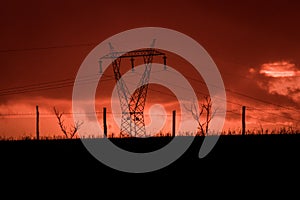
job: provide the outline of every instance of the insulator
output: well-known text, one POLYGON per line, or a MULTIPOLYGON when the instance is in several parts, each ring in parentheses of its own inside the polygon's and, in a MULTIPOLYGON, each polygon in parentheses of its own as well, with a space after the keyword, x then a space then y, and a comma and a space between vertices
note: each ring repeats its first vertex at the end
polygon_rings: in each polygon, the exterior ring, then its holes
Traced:
POLYGON ((132 71, 134 71, 134 60, 133 56, 130 60, 131 62, 132 71))
POLYGON ((167 58, 164 54, 163 58, 164 66, 164 70, 168 69, 167 68, 166 61, 167 58))
POLYGON ((102 60, 99 60, 99 72, 101 75, 102 71, 102 60))

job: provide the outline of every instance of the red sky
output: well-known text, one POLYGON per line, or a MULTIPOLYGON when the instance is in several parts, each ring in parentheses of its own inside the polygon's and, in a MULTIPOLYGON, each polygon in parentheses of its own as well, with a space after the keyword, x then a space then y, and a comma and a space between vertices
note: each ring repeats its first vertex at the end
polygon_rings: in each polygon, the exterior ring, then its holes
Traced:
MULTIPOLYGON (((221 73, 227 92, 228 100, 227 104, 228 110, 225 127, 233 129, 240 129, 240 115, 241 105, 247 106, 247 128, 259 128, 260 124, 264 127, 300 126, 300 30, 299 26, 300 12, 300 3, 295 1, 155 1, 50 1, 1 1, 0 12, 0 71, 1 75, 0 84, 0 136, 4 137, 24 135, 34 135, 35 127, 34 117, 35 105, 40 105, 41 119, 41 135, 47 135, 60 134, 52 110, 53 105, 64 112, 71 112, 72 88, 72 83, 83 60, 95 46, 110 36, 129 29, 148 26, 163 27, 179 31, 193 38, 205 48, 217 65, 221 73), (30 92, 26 92, 20 88, 15 92, 11 88, 50 82, 62 86, 58 81, 68 79, 66 87, 30 92)), ((171 98, 156 94, 152 91, 152 98, 155 103, 161 103, 174 102, 171 98)), ((192 70, 184 70, 180 71, 187 76, 193 76, 192 70)), ((195 86, 198 90, 204 89, 199 86, 195 86)), ((65 114, 67 118, 71 119, 71 115, 65 114)), ((114 83, 108 81, 107 86, 114 83)))

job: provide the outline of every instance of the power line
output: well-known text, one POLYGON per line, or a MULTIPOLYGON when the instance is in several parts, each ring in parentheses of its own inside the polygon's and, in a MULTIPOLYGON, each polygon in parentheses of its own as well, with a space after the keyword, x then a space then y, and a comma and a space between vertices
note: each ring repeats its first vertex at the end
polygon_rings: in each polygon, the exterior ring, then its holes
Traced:
MULTIPOLYGON (((98 80, 100 75, 96 75, 90 76, 85 76, 81 77, 75 81, 74 78, 70 78, 52 81, 44 82, 33 84, 22 86, 13 87, 5 89, 0 89, 0 96, 12 95, 26 93, 31 92, 35 92, 39 91, 56 89, 73 86, 77 84, 80 85, 91 84, 98 83, 98 80)), ((101 75, 107 79, 100 79, 99 82, 110 81, 114 80, 114 79, 112 75, 103 75, 105 74, 101 75)))
MULTIPOLYGON (((0 96, 16 94, 19 94, 29 92, 34 92, 38 91, 55 89, 74 86, 73 85, 73 79, 61 79, 63 80, 59 80, 41 83, 24 86, 11 88, 3 89, 0 90, 0 96)), ((3 52, 29 51, 34 50, 44 50, 46 49, 65 48, 86 46, 90 46, 95 45, 98 43, 85 43, 81 44, 61 45, 56 46, 40 47, 34 48, 14 49, 0 50, 0 53, 3 52)), ((255 97, 235 91, 228 88, 225 88, 226 91, 235 94, 266 104, 267 104, 293 111, 298 112, 298 110, 277 104, 255 97)), ((206 85, 207 84, 203 81, 189 76, 184 76, 191 80, 193 80, 201 83, 202 84, 206 85)), ((235 102, 227 101, 229 103, 235 104, 241 106, 241 104, 235 102)), ((215 87, 217 87, 214 85, 210 85, 215 87)))
MULTIPOLYGON (((260 99, 260 98, 250 96, 250 95, 245 94, 226 88, 225 89, 226 91, 231 93, 251 99, 262 103, 271 105, 293 111, 298 112, 298 110, 295 110, 295 109, 280 105, 281 104, 275 104, 275 103, 260 99)), ((184 76, 187 78, 191 80, 193 80, 202 84, 206 85, 206 83, 202 80, 197 79, 193 77, 188 76, 184 76)), ((218 87, 217 86, 209 84, 214 87, 218 87)))
MULTIPOLYGON (((174 86, 179 87, 186 90, 185 91, 185 92, 188 91, 188 88, 184 87, 181 85, 176 84, 169 82, 167 82, 169 84, 174 86)), ((242 104, 228 100, 227 98, 226 101, 228 103, 234 104, 239 106, 243 106, 242 104)), ((195 90, 196 95, 197 94, 201 94, 205 96, 208 96, 208 94, 198 90, 195 90)), ((223 101, 225 101, 225 99, 219 97, 215 97, 223 101)), ((162 81, 162 80, 157 78, 154 78, 154 79, 162 81)), ((160 92, 162 91, 152 90, 155 91, 160 92)), ((165 83, 167 81, 163 80, 165 83)), ((177 96, 173 95, 171 95, 175 97, 177 96)), ((164 70, 163 70, 161 71, 166 71, 164 70)), ((158 72, 160 72, 159 70, 158 72)))
MULTIPOLYGON (((290 110, 297 112, 299 111, 295 109, 280 105, 281 104, 275 104, 275 103, 260 99, 260 98, 255 97, 232 90, 228 88, 225 88, 226 91, 237 95, 242 96, 246 98, 254 100, 262 103, 271 105, 282 108, 290 110)), ((188 76, 184 76, 187 78, 191 80, 193 80, 202 84, 207 85, 203 80, 200 80, 193 77, 188 76)), ((250 78, 240 75, 233 74, 235 78, 237 76, 244 79, 248 79, 250 78)), ((233 73, 224 72, 226 73, 224 74, 231 75, 232 77, 233 73)), ((210 86, 217 87, 216 85, 209 84, 210 86)), ((221 89, 223 88, 218 88, 221 89)), ((233 63, 232 61, 231 63, 233 63)), ((235 64, 237 64, 236 62, 235 64)))
MULTIPOLYGON (((18 49, 4 49, 0 50, 0 53, 12 52, 27 51, 48 50, 48 49, 69 48, 75 47, 94 46, 99 44, 97 43, 92 42, 94 43, 83 43, 75 44, 63 45, 59 45, 43 47, 20 48, 18 49)), ((55 89, 72 86, 72 83, 68 82, 63 82, 69 80, 67 79, 63 80, 59 80, 54 82, 60 82, 62 81, 64 85, 58 86, 48 86, 44 88, 40 88, 35 90, 33 89, 24 89, 24 91, 7 91, 9 92, 5 91, 10 89, 10 88, 2 90, 0 90, 0 96, 15 94, 23 93, 28 92, 27 90, 32 91, 38 91, 51 89, 55 89)), ((225 89, 226 91, 245 97, 256 101, 282 108, 295 111, 298 112, 298 110, 297 110, 271 102, 263 100, 259 98, 248 95, 226 88, 225 89)), ((207 84, 204 81, 196 79, 192 77, 186 77, 192 80, 194 80, 203 84, 207 84)), ((244 76, 238 75, 243 79, 247 77, 244 76)), ((33 86, 34 87, 33 85, 29 85, 27 86, 22 86, 25 88, 29 86, 33 86)), ((241 105, 237 103, 236 103, 232 103, 234 104, 241 105)), ((42 83, 42 85, 45 84, 47 83, 42 83)), ((229 74, 233 74, 231 73, 226 73, 229 74)), ((41 85, 39 87, 43 87, 41 85)), ((19 89, 22 87, 18 88, 19 89)), ((12 88, 15 89, 17 88, 12 88)))
POLYGON ((61 45, 50 46, 44 47, 38 47, 22 48, 8 49, 4 49, 0 50, 0 53, 4 53, 17 52, 34 51, 47 50, 52 49, 69 48, 77 47, 81 47, 94 46, 99 44, 97 43, 80 43, 78 44, 61 45))
MULTIPOLYGON (((97 76, 96 78, 92 78, 80 79, 76 81, 78 82, 74 82, 74 79, 71 78, 53 81, 46 82, 34 84, 23 86, 14 87, 0 90, 0 96, 12 95, 26 93, 31 92, 35 92, 39 91, 56 89, 74 86, 76 84, 84 85, 85 84, 90 84, 95 83, 96 79, 97 81, 97 76)), ((100 82, 112 80, 111 78, 106 78, 108 79, 101 79, 100 82)))
MULTIPOLYGON (((278 114, 276 114, 272 113, 272 114, 273 114, 279 117, 295 121, 300 122, 300 120, 299 120, 289 117, 278 114)), ((255 107, 249 107, 250 109, 254 109, 259 110, 264 113, 271 114, 271 113, 265 112, 263 109, 253 108, 255 107)), ((242 106, 242 104, 234 102, 232 102, 228 100, 226 100, 227 103, 231 103, 237 105, 242 106)), ((162 94, 164 94, 164 92, 159 91, 151 89, 150 87, 149 90, 157 91, 158 92, 162 94)), ((288 109, 290 110, 294 110, 296 113, 297 111, 298 110, 288 108, 288 109)), ((285 109, 286 110, 287 108, 286 107, 280 106, 280 107, 285 109)), ((193 79, 199 81, 196 79, 192 78, 193 79)), ((188 89, 186 88, 182 87, 185 89, 188 89)), ((176 95, 172 95, 170 96, 174 96, 176 95)), ((267 103, 267 101, 264 102, 267 103)), ((192 77, 188 77, 190 78, 192 77)), ((258 98, 257 100, 259 100, 258 98)), ((262 99, 261 101, 263 101, 262 99)), ((277 105, 276 103, 275 105, 277 105)), ((248 107, 247 108, 248 110, 248 107)))
MULTIPOLYGON (((60 80, 44 82, 45 83, 31 84, 29 85, 10 88, 0 90, 0 96, 19 94, 29 92, 34 92, 38 91, 55 89, 74 86, 74 82, 72 78, 67 78, 69 79, 64 79, 60 80)), ((227 91, 232 93, 236 93, 245 97, 253 99, 262 102, 266 104, 275 106, 279 108, 279 109, 292 110, 296 112, 298 112, 297 110, 276 104, 244 94, 234 91, 227 89, 227 91)), ((97 80, 98 76, 98 75, 94 75, 96 76, 91 76, 77 80, 76 84, 87 84, 96 83, 92 81, 97 80)), ((154 89, 150 87, 149 90, 155 91, 165 95, 176 97, 174 94, 171 94, 157 90, 154 89)), ((262 109, 251 107, 247 107, 247 109, 251 110, 251 109, 260 111, 268 114, 272 114, 264 111, 267 109, 262 109)), ((110 81, 114 80, 113 76, 103 75, 104 77, 108 77, 105 79, 100 80, 102 81, 110 81)), ((298 120, 289 117, 276 114, 274 115, 288 119, 298 121, 298 120)), ((196 79, 192 77, 186 77, 188 78, 201 83, 204 84, 204 82, 198 79, 196 79)), ((239 103, 226 100, 227 103, 235 104, 236 105, 241 106, 243 105, 239 103)), ((196 91, 197 94, 204 94, 204 93, 200 91, 196 91)), ((171 84, 177 87, 183 87, 177 84, 171 84)), ((157 72, 164 71, 162 70, 158 71, 155 72, 157 72)), ((274 109, 269 109, 272 110, 274 109)))
MULTIPOLYGON (((265 101, 254 97, 251 97, 251 96, 240 93, 239 94, 249 98, 254 98, 256 99, 254 100, 261 101, 267 104, 269 103, 273 105, 278 106, 282 109, 288 110, 292 110, 296 112, 298 112, 297 110, 290 108, 279 105, 265 101)), ((234 102, 227 100, 226 101, 227 103, 231 103, 237 105, 242 106, 242 104, 234 102)), ((251 109, 259 110, 263 111, 265 109, 260 109, 252 107, 247 107, 248 110, 248 108, 251 109)), ((189 77, 188 78, 196 80, 203 83, 203 81, 195 79, 196 78, 189 77)), ((172 85, 184 88, 184 89, 188 89, 181 86, 173 84, 172 85)), ((238 92, 227 90, 230 92, 238 93, 238 92)), ((198 91, 195 92, 198 93, 198 91)), ((291 117, 290 119, 292 119, 291 117)), ((295 120, 294 118, 293 120, 295 120)))

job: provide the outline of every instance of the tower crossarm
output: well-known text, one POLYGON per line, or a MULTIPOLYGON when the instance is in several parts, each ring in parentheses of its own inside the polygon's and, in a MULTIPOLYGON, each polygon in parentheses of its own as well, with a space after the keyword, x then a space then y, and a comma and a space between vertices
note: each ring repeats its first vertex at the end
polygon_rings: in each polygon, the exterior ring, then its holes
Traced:
POLYGON ((135 50, 128 52, 113 52, 106 55, 100 58, 101 59, 108 59, 125 58, 133 58, 137 57, 154 56, 163 56, 166 54, 164 53, 152 48, 146 48, 148 49, 135 50))

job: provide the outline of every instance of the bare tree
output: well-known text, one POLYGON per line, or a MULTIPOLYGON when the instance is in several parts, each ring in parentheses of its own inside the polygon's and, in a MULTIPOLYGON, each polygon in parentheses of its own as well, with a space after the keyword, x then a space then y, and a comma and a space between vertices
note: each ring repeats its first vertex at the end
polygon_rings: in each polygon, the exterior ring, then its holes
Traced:
POLYGON ((184 106, 186 110, 192 114, 193 120, 194 118, 197 122, 199 131, 196 134, 204 136, 208 134, 209 124, 213 117, 216 111, 212 112, 212 102, 210 97, 209 96, 205 96, 204 98, 204 102, 202 103, 201 103, 199 111, 197 108, 198 104, 198 102, 194 100, 192 101, 194 102, 189 105, 191 106, 184 106))
POLYGON ((58 123, 60 127, 61 131, 62 131, 66 138, 68 138, 72 139, 76 134, 80 127, 82 126, 83 122, 76 121, 74 125, 73 125, 68 129, 64 122, 64 120, 62 118, 64 113, 63 112, 59 112, 54 106, 54 112, 58 121, 58 123))

